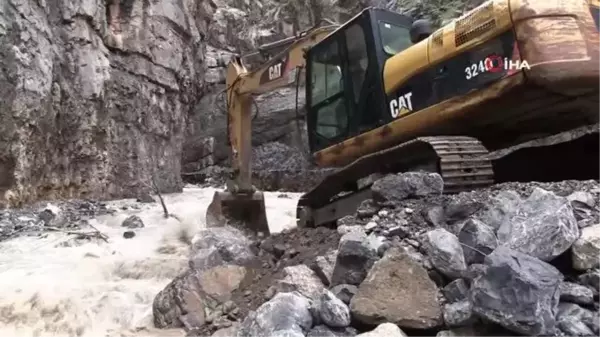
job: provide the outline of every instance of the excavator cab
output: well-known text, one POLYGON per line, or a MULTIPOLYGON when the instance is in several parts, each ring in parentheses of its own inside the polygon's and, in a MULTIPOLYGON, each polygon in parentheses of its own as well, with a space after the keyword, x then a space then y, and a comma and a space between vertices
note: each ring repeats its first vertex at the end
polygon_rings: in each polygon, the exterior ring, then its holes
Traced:
POLYGON ((313 153, 378 127, 389 121, 382 113, 388 110, 383 85, 383 68, 386 60, 431 35, 431 27, 427 21, 421 20, 414 21, 409 17, 397 13, 375 8, 370 8, 363 11, 337 30, 308 50, 306 56, 306 102, 309 145, 313 153))

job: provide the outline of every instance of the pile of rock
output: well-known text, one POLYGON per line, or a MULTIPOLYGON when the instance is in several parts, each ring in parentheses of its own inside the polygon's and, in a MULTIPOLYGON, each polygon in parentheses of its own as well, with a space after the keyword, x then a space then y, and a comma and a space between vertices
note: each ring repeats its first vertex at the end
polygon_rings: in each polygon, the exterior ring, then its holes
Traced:
POLYGON ((300 235, 315 229, 300 229, 261 240, 248 238, 231 228, 207 229, 196 237, 189 271, 176 280, 157 296, 154 309, 155 319, 159 327, 185 326, 190 335, 239 336, 404 336, 408 334, 452 336, 512 334, 523 335, 598 335, 600 328, 598 289, 600 285, 600 228, 597 195, 599 182, 566 182, 559 184, 506 184, 483 190, 451 196, 442 195, 443 184, 438 174, 408 173, 383 177, 372 184, 373 198, 362 203, 355 215, 339 219, 337 229, 319 229, 318 234, 300 235), (312 235, 313 241, 299 240, 312 235), (295 246, 283 244, 298 241, 295 246))

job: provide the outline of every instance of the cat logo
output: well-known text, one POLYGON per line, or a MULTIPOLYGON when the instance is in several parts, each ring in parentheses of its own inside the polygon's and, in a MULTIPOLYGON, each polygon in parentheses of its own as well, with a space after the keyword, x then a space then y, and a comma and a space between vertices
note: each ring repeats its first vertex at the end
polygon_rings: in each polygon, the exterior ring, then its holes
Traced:
POLYGON ((394 118, 404 115, 413 111, 411 98, 412 96, 412 92, 408 92, 407 94, 401 95, 396 98, 391 100, 389 104, 391 115, 394 118))

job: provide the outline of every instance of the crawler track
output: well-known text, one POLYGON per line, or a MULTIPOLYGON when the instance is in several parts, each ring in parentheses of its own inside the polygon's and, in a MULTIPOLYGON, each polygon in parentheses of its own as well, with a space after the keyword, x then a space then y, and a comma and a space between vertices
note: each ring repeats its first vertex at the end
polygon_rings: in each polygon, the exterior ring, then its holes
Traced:
POLYGON ((319 184, 300 198, 297 211, 298 226, 317 226, 331 222, 354 212, 356 208, 362 201, 371 197, 370 187, 358 188, 358 180, 375 173, 381 174, 421 170, 440 173, 444 180, 444 193, 456 193, 489 186, 495 182, 491 160, 484 158, 488 153, 487 149, 476 139, 464 136, 436 136, 434 137, 422 137, 363 157, 343 168, 337 172, 324 178, 319 184))

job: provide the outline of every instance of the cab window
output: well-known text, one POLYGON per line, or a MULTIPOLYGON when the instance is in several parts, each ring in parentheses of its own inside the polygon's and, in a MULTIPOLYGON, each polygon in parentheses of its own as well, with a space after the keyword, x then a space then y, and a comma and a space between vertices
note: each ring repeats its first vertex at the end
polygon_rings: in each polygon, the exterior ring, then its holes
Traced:
POLYGON ((341 59, 339 53, 337 41, 333 41, 327 45, 321 46, 312 54, 311 61, 311 108, 315 113, 316 134, 322 138, 330 140, 346 134, 348 127, 348 113, 343 94, 344 88, 341 59))
POLYGON ((386 54, 392 56, 406 49, 412 45, 410 34, 410 29, 405 27, 399 26, 382 21, 379 21, 378 25, 379 25, 380 36, 382 41, 383 48, 386 54))

